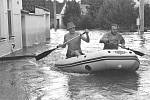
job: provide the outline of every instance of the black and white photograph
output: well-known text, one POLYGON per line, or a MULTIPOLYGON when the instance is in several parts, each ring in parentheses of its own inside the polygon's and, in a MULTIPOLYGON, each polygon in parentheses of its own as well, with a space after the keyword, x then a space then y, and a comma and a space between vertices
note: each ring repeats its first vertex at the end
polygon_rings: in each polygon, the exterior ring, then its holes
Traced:
POLYGON ((150 100, 150 0, 0 0, 0 100, 150 100))

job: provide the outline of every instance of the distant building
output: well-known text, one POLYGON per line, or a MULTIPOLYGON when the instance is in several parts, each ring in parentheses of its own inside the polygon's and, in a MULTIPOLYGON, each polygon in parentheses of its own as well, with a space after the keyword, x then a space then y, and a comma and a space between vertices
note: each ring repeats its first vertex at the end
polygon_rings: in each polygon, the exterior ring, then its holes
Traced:
POLYGON ((150 0, 146 0, 144 1, 148 4, 150 4, 150 0))
POLYGON ((81 15, 87 15, 88 13, 88 9, 90 5, 86 4, 80 4, 81 11, 81 15))
POLYGON ((34 44, 38 44, 44 42, 45 42, 50 39, 50 13, 48 8, 47 10, 46 6, 45 8, 46 2, 45 0, 22 0, 23 2, 22 19, 23 41, 23 46, 32 46, 34 44))
MULTIPOLYGON (((64 28, 64 24, 63 24, 63 16, 64 16, 65 8, 66 7, 66 2, 60 3, 56 1, 56 22, 57 22, 57 25, 56 24, 57 28, 64 28)), ((54 7, 53 7, 53 2, 47 1, 47 8, 50 9, 50 12, 51 12, 51 26, 53 28, 54 27, 54 7), (48 4, 50 5, 49 7, 48 4), (49 2, 49 3, 48 3, 49 2)))
POLYGON ((88 12, 88 10, 90 6, 88 3, 88 0, 84 1, 85 0, 81 0, 80 7, 81 11, 81 15, 86 15, 88 12))
POLYGON ((62 7, 60 7, 60 10, 56 10, 56 16, 57 28, 65 28, 63 21, 63 17, 66 9, 66 2, 65 4, 64 2, 62 7))
MULTIPOLYGON (((140 3, 139 4, 139 0, 135 0, 133 1, 137 4, 134 6, 138 7, 140 3)), ((144 0, 145 4, 150 4, 150 0, 145 0, 145 2, 144 0)))
MULTIPOLYGON (((23 9, 28 11, 32 13, 36 12, 35 11, 35 5, 45 8, 49 10, 51 14, 50 15, 50 23, 51 21, 50 25, 53 29, 54 25, 54 9, 52 0, 23 0, 23 9)), ((64 28, 63 22, 62 19, 64 12, 63 10, 66 10, 64 9, 65 7, 65 2, 67 1, 65 1, 62 3, 60 3, 56 1, 56 16, 57 24, 57 28, 64 28)))

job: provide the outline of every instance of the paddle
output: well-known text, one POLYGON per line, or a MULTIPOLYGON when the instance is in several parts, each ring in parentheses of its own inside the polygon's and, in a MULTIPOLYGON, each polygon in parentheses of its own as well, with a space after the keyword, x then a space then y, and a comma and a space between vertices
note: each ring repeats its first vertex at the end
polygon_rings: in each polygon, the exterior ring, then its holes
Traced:
POLYGON ((35 58, 37 56, 33 55, 19 55, 15 56, 12 56, 0 57, 0 61, 13 60, 15 60, 25 58, 35 58))
MULTIPOLYGON (((50 54, 50 53, 60 47, 58 47, 58 46, 54 48, 46 51, 42 53, 41 53, 36 56, 35 57, 36 60, 39 60, 45 57, 50 54)), ((83 33, 69 40, 62 44, 64 45, 78 37, 86 33, 86 32, 83 33)))
POLYGON ((133 51, 134 53, 140 56, 142 56, 147 55, 143 53, 139 51, 138 51, 128 48, 124 47, 120 45, 118 46, 121 47, 121 48, 133 51))

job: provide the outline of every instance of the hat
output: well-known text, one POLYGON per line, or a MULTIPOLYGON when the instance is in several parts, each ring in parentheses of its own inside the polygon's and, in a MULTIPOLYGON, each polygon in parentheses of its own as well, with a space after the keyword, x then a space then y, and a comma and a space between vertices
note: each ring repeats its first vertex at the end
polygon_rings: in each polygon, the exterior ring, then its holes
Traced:
POLYGON ((69 29, 75 27, 76 27, 73 22, 69 22, 68 24, 67 22, 67 29, 69 29))

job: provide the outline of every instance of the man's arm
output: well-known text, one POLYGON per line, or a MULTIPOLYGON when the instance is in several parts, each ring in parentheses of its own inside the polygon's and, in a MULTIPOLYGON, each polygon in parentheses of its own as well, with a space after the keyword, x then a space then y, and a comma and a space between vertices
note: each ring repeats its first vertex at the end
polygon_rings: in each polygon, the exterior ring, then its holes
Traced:
POLYGON ((66 41, 67 43, 66 35, 64 36, 64 40, 62 47, 63 48, 67 47, 66 46, 66 44, 64 44, 66 41))
POLYGON ((122 35, 120 33, 118 38, 119 42, 118 40, 119 43, 117 44, 121 44, 122 47, 126 46, 125 45, 125 41, 122 35))
POLYGON ((108 33, 105 33, 100 40, 99 43, 109 43, 108 37, 108 33))
POLYGON ((66 44, 64 44, 67 40, 66 41, 66 36, 65 34, 63 44, 60 44, 56 47, 60 47, 65 48, 66 46, 66 44))
POLYGON ((125 41, 123 37, 122 38, 120 42, 123 47, 125 46, 125 41))

